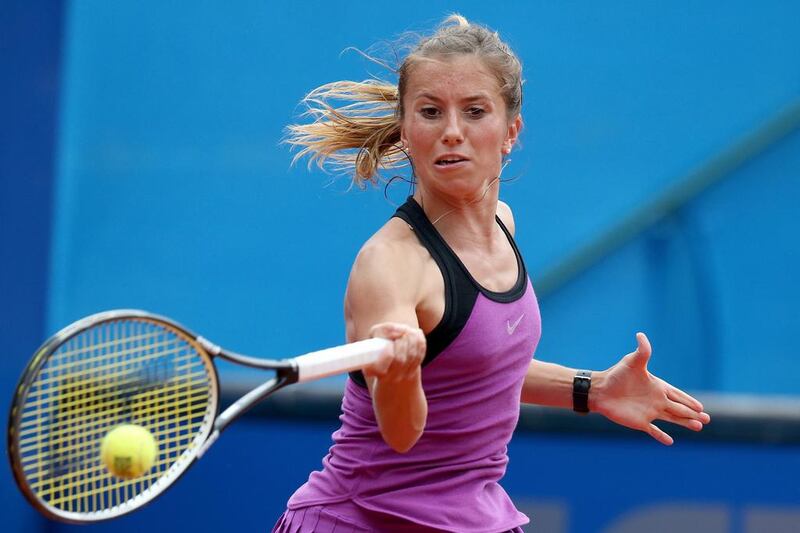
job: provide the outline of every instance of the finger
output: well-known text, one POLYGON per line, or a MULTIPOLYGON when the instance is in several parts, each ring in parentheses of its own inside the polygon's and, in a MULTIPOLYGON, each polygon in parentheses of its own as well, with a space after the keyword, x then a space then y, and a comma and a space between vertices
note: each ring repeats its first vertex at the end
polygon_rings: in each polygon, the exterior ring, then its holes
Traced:
POLYGON ((665 411, 658 416, 658 419, 682 426, 693 431, 701 431, 704 426, 699 420, 677 416, 665 411))
POLYGON ((415 350, 415 360, 416 365, 421 365, 424 360, 426 353, 426 339, 424 333, 421 329, 417 328, 413 335, 412 339, 415 350))
POLYGON ((395 340, 401 337, 404 332, 403 328, 393 323, 380 323, 370 327, 370 337, 379 337, 391 340, 395 340))
POLYGON ((675 416, 688 419, 702 421, 701 413, 698 412, 680 403, 671 400, 667 400, 665 411, 675 416))
POLYGON ((402 337, 393 342, 392 346, 394 349, 394 353, 391 359, 386 366, 386 369, 381 378, 391 380, 397 378, 397 373, 399 365, 399 362, 405 359, 405 349, 403 346, 402 337))
POLYGON ((687 406, 696 411, 701 413, 703 410, 703 404, 688 394, 677 388, 670 385, 667 391, 667 395, 669 399, 687 406))
POLYGON ((394 353, 393 357, 386 372, 386 377, 391 376, 395 377, 399 370, 401 370, 407 356, 407 342, 405 337, 400 337, 393 342, 394 353))
POLYGON ((652 352, 651 346, 649 340, 645 334, 641 332, 636 333, 637 349, 635 353, 635 359, 637 364, 646 369, 649 360, 652 352))
POLYGON ((672 445, 674 441, 669 435, 653 424, 651 423, 646 430, 647 433, 656 440, 661 443, 668 446, 672 445))
POLYGON ((680 403, 669 400, 666 409, 666 411, 678 417, 698 421, 702 424, 706 424, 710 422, 710 417, 705 413, 696 411, 680 403))
POLYGON ((419 339, 417 335, 418 328, 411 328, 409 327, 403 336, 396 341, 400 351, 396 355, 396 359, 390 371, 396 379, 409 379, 413 378, 418 370, 421 361, 420 356, 419 339))
POLYGON ((420 370, 426 354, 426 340, 424 334, 421 329, 418 329, 414 332, 413 332, 410 338, 411 349, 413 354, 412 359, 409 363, 409 377, 415 376, 420 370))

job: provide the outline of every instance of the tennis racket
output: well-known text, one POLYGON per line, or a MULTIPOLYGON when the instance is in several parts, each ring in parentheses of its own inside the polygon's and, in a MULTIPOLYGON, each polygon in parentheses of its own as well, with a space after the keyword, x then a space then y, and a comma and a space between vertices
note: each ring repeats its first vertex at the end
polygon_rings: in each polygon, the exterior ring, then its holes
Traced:
POLYGON ((383 339, 366 340, 282 360, 261 359, 229 352, 169 319, 138 310, 114 310, 89 316, 64 328, 43 344, 29 363, 20 380, 11 407, 8 429, 9 456, 16 482, 32 505, 51 519, 73 523, 95 522, 121 516, 145 505, 166 490, 215 442, 221 432, 250 408, 282 387, 359 369, 373 363, 390 342, 383 339), (155 463, 146 473, 132 480, 112 476, 101 459, 101 440, 114 427, 127 423, 145 427, 155 438, 157 445, 155 463), (219 413, 219 383, 214 358, 275 372, 274 376, 219 413))

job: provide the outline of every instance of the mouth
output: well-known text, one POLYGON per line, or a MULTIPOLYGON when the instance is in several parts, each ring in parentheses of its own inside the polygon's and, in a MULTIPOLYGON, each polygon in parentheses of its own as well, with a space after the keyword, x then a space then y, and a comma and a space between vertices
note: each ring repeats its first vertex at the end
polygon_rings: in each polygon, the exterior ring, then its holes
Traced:
POLYGON ((447 155, 437 159, 434 163, 435 165, 442 168, 457 165, 469 161, 468 159, 462 156, 458 155, 447 155))

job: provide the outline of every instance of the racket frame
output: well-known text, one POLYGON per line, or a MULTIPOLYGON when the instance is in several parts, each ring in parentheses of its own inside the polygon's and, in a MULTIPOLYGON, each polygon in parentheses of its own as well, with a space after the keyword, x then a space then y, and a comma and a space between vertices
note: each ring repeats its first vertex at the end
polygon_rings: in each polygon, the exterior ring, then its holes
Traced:
POLYGON ((66 523, 82 524, 99 522, 118 517, 140 508, 163 493, 198 459, 205 453, 227 427, 266 397, 278 390, 293 383, 314 380, 343 372, 336 360, 344 353, 350 358, 350 369, 357 369, 371 362, 391 343, 384 339, 375 338, 307 354, 289 359, 261 359, 226 350, 169 318, 137 309, 120 309, 97 313, 79 320, 61 330, 45 341, 25 368, 16 388, 9 415, 7 436, 10 462, 15 481, 26 498, 36 509, 49 518, 66 523), (48 504, 28 486, 22 466, 22 459, 17 440, 21 418, 19 410, 25 403, 30 387, 50 355, 70 339, 97 325, 127 319, 155 322, 175 331, 187 341, 203 359, 208 372, 210 385, 209 404, 206 411, 211 420, 205 423, 182 455, 171 465, 169 469, 143 492, 120 504, 100 511, 84 512, 65 511, 48 504), (220 391, 218 370, 214 361, 217 357, 243 366, 275 371, 276 375, 250 391, 220 413, 219 406, 220 391))
POLYGON ((132 309, 120 309, 101 312, 81 319, 65 327, 43 343, 25 369, 16 388, 10 409, 7 434, 9 458, 14 479, 26 499, 46 517, 63 522, 77 524, 93 523, 119 517, 141 507, 160 495, 192 465, 197 457, 197 452, 213 432, 214 424, 219 413, 219 380, 218 371, 212 357, 197 340, 198 336, 183 326, 168 318, 144 311, 132 309), (98 325, 126 319, 135 319, 157 323, 175 331, 191 345, 204 361, 208 374, 210 388, 206 412, 210 419, 195 436, 185 452, 173 462, 169 469, 143 492, 120 504, 101 511, 85 512, 65 511, 49 504, 37 495, 28 485, 22 465, 22 460, 17 437, 20 432, 21 414, 19 410, 25 403, 29 390, 48 358, 70 339, 98 325))

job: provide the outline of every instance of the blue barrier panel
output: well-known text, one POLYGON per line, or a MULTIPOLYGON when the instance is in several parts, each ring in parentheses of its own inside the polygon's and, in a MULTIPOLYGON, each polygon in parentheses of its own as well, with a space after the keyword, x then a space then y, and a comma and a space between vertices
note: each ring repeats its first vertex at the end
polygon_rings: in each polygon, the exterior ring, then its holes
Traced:
MULTIPOLYGON (((510 464, 503 484, 519 508, 530 515, 532 522, 525 531, 555 533, 668 533, 788 533, 800 523, 800 490, 794 481, 800 474, 800 447, 793 445, 688 440, 679 438, 674 447, 663 447, 645 436, 634 435, 599 438, 587 432, 566 434, 518 430, 509 447, 510 464)), ((319 464, 329 445, 335 421, 293 421, 251 417, 234 425, 186 476, 160 498, 142 510, 112 522, 91 527, 92 531, 103 532, 193 530, 204 531, 266 531, 281 512, 289 496, 319 464)), ((57 525, 57 531, 80 531, 81 527, 57 525)))

